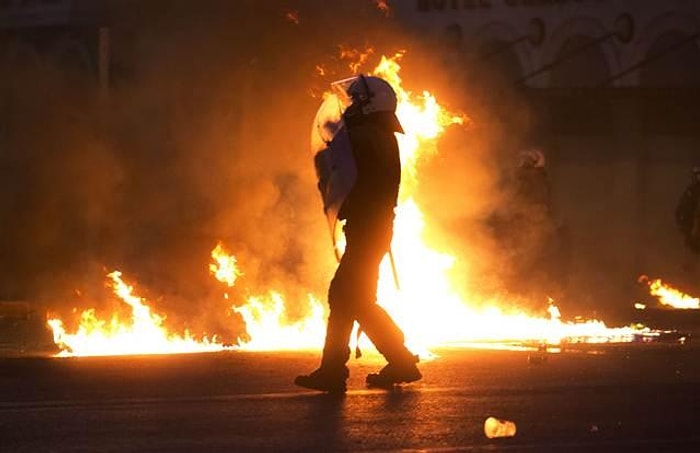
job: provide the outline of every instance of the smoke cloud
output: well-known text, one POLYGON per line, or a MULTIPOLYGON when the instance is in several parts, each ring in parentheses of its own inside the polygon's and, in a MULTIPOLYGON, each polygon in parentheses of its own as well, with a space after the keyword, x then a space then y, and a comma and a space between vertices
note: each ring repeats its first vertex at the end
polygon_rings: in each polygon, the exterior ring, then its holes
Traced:
POLYGON ((316 183, 309 143, 311 122, 329 82, 350 76, 360 53, 366 57, 357 70, 370 71, 382 56, 406 50, 402 73, 407 87, 434 91, 440 103, 473 117, 477 128, 448 131, 440 144, 441 154, 426 165, 420 200, 435 217, 431 224, 444 247, 463 257, 456 270, 468 288, 486 293, 500 291, 499 262, 493 258, 493 240, 481 222, 500 197, 497 184, 504 144, 512 134, 492 125, 487 102, 467 84, 455 85, 436 52, 439 41, 416 37, 401 29, 375 2, 267 1, 211 1, 201 2, 139 2, 115 2, 110 15, 111 58, 110 87, 107 97, 98 88, 94 71, 80 73, 43 57, 39 48, 35 59, 5 53, 6 69, 0 76, 0 157, 4 171, 0 193, 0 279, 0 297, 34 300, 65 316, 72 307, 109 306, 103 284, 106 272, 117 269, 175 325, 232 339, 242 334, 242 325, 229 318, 222 287, 209 273, 210 252, 220 240, 236 257, 243 273, 232 292, 232 303, 243 303, 245 296, 283 290, 292 312, 299 315, 309 293, 323 296, 334 269, 334 259, 316 183), (349 56, 346 49, 363 51, 349 56))

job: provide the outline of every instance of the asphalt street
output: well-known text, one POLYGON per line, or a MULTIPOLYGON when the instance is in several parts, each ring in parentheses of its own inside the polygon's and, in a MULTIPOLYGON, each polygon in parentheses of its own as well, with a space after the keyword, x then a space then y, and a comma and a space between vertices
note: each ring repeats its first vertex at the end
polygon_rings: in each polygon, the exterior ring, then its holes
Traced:
POLYGON ((690 345, 631 345, 623 347, 549 354, 545 357, 522 351, 447 349, 436 351, 437 357, 420 363, 424 380, 390 392, 364 388, 364 376, 383 365, 372 355, 350 362, 349 392, 343 396, 324 395, 293 386, 294 375, 311 371, 318 363, 316 352, 254 353, 239 351, 197 355, 59 359, 43 357, 16 357, 0 359, 0 452, 157 452, 338 451, 700 451, 700 391, 700 349, 690 345), (513 421, 518 428, 515 437, 490 439, 484 435, 484 421, 490 416, 513 421))

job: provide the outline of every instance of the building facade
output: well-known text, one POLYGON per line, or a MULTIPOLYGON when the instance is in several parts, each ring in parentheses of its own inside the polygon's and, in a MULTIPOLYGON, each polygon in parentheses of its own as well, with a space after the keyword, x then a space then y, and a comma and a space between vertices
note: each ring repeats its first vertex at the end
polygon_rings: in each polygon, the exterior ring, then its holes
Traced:
POLYGON ((515 82, 534 88, 577 87, 683 86, 697 84, 700 67, 700 52, 697 47, 700 11, 700 4, 691 0, 672 0, 661 2, 649 0, 462 0, 400 0, 394 2, 397 17, 412 27, 426 34, 439 34, 456 27, 463 33, 461 45, 466 57, 479 53, 479 60, 491 58, 497 54, 515 82))
MULTIPOLYGON (((633 282, 641 272, 666 277, 693 292, 700 291, 693 256, 688 256, 674 222, 674 211, 678 198, 689 181, 691 167, 700 164, 700 131, 695 120, 700 112, 700 3, 687 0, 395 0, 393 4, 397 18, 413 30, 459 56, 450 60, 456 69, 467 74, 475 68, 490 67, 487 77, 498 77, 505 82, 495 89, 511 88, 536 111, 546 136, 548 164, 557 210, 570 227, 573 240, 572 277, 575 296, 594 308, 603 298, 613 304, 632 302, 638 290, 633 282)), ((470 78, 458 78, 466 92, 475 86, 470 78)))
POLYGON ((72 71, 94 76, 97 81, 106 85, 108 76, 109 46, 109 36, 106 24, 108 7, 106 2, 95 2, 76 0, 5 0, 0 3, 0 60, 4 66, 30 65, 37 66, 47 63, 72 71))

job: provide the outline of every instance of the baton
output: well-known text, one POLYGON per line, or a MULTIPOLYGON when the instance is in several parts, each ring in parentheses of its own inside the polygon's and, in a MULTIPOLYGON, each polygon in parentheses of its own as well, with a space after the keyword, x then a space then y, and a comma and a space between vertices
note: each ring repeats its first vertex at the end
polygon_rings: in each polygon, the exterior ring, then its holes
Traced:
POLYGON ((399 278, 395 261, 391 247, 390 247, 388 251, 389 258, 393 276, 395 284, 397 291, 401 291, 399 278))

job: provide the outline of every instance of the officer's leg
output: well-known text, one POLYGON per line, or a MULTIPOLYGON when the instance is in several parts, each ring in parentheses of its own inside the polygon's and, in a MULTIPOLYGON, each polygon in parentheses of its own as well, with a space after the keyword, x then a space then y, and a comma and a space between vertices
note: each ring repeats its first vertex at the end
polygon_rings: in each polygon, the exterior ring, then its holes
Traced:
POLYGON ((415 356, 408 350, 404 344, 404 334, 400 328, 384 309, 375 303, 371 303, 358 311, 358 321, 364 332, 372 342, 380 353, 384 356, 389 363, 412 364, 416 362, 415 356))
POLYGON ((328 298, 330 310, 322 359, 322 367, 333 369, 346 369, 345 365, 350 356, 349 342, 355 318, 353 306, 352 280, 351 278, 352 270, 344 256, 339 266, 329 288, 328 298))
POLYGON ((343 257, 329 288, 328 299, 330 308, 325 341, 320 367, 308 375, 297 376, 294 383, 302 387, 333 393, 341 393, 346 391, 346 381, 349 374, 346 364, 350 355, 349 342, 354 320, 354 313, 352 305, 352 296, 351 267, 343 257))
POLYGON ((380 264, 389 248, 392 234, 392 223, 390 218, 376 223, 372 228, 362 232, 363 236, 362 246, 353 250, 354 267, 360 270, 355 278, 355 314, 361 327, 380 353, 385 356, 389 363, 415 363, 415 358, 404 345, 404 334, 394 321, 383 308, 376 304, 376 296, 380 264))

